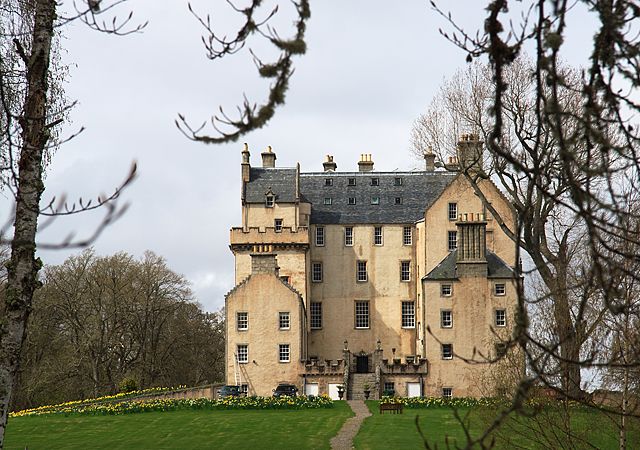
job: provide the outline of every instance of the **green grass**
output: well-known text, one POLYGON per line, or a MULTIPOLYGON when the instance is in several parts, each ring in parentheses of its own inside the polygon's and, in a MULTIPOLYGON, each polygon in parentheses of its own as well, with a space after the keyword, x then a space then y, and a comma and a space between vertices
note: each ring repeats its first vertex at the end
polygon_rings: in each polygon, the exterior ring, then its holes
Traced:
POLYGON ((43 449, 194 449, 229 448, 239 449, 298 448, 328 449, 330 439, 335 436, 347 418, 354 415, 345 402, 335 402, 335 407, 330 409, 286 410, 239 410, 217 411, 195 410, 141 413, 112 416, 68 415, 53 415, 13 418, 9 421, 4 449, 36 450, 43 449))
MULTIPOLYGON (((466 439, 461 426, 450 408, 404 409, 404 414, 391 414, 387 412, 380 416, 378 409, 378 402, 368 401, 368 406, 373 415, 366 419, 354 441, 356 449, 368 450, 398 448, 424 448, 415 424, 416 416, 419 416, 419 424, 430 445, 442 449, 448 448, 447 441, 452 449, 457 445, 464 446, 466 439)), ((508 420, 494 436, 496 440, 496 449, 516 449, 559 448, 558 435, 563 445, 568 445, 565 435, 557 428, 563 423, 556 409, 532 419, 526 418, 516 418, 508 420)), ((571 425, 574 435, 573 448, 618 449, 617 429, 611 419, 599 412, 579 410, 572 410, 571 415, 571 425)), ((472 437, 478 436, 493 419, 495 411, 478 408, 471 410, 459 409, 458 413, 463 417, 468 413, 467 422, 470 428, 472 437)), ((628 437, 627 448, 640 448, 640 426, 636 420, 628 437)))

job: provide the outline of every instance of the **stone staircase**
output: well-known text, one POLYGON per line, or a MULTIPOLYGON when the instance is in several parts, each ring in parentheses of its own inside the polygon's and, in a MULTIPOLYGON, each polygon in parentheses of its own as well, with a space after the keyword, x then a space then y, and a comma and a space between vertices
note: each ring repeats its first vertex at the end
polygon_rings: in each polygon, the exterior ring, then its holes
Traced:
POLYGON ((350 386, 348 399, 353 400, 365 400, 364 391, 364 385, 368 384, 370 388, 370 394, 369 399, 374 400, 379 399, 378 392, 375 386, 375 373, 355 373, 351 375, 350 386))

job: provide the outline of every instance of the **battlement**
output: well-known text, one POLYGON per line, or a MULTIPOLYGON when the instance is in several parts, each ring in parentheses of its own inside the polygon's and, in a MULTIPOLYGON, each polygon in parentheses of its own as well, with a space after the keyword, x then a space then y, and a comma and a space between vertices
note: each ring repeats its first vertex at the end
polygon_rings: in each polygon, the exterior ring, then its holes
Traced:
POLYGON ((286 244, 309 245, 309 232, 308 227, 299 227, 295 228, 289 227, 280 227, 277 232, 275 227, 250 227, 246 230, 241 227, 235 227, 230 230, 230 245, 250 245, 273 244, 286 244))

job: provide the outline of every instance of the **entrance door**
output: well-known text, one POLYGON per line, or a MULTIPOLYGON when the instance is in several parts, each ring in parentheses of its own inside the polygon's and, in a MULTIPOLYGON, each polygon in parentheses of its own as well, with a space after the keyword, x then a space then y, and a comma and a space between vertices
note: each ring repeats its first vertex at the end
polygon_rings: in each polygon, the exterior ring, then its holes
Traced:
POLYGON ((407 385, 407 396, 410 397, 420 397, 421 395, 421 387, 419 382, 408 382, 407 385))
POLYGON ((310 396, 318 396, 319 394, 319 384, 317 383, 307 383, 305 386, 305 395, 310 396))
POLYGON ((329 383, 328 386, 328 391, 329 397, 333 400, 339 400, 338 389, 339 383, 329 383))
POLYGON ((368 373, 369 371, 369 358, 366 354, 362 356, 356 356, 356 372, 359 373, 368 373))

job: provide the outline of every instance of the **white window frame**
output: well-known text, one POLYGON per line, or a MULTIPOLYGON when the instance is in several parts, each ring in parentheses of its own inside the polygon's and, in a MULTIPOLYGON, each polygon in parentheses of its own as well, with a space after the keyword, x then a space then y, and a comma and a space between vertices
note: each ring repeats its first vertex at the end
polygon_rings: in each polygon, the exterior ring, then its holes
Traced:
POLYGON ((333 179, 331 178, 325 178, 324 186, 333 186, 333 179))
POLYGON ((453 344, 449 343, 442 343, 441 346, 441 359, 446 360, 452 360, 453 358, 453 344), (448 348, 448 351, 445 351, 445 348, 448 348))
POLYGON ((278 358, 280 363, 289 363, 291 354, 290 344, 278 344, 278 358))
POLYGON ((274 226, 275 232, 282 232, 283 226, 283 222, 284 222, 282 218, 277 218, 275 219, 274 220, 274 226))
POLYGON ((383 226, 374 226, 374 245, 377 246, 382 246, 384 242, 383 230, 383 226))
POLYGON ((365 260, 358 260, 356 263, 356 281, 359 282, 367 282, 368 280, 367 265, 367 261, 365 260))
POLYGON ((410 226, 404 226, 403 229, 403 245, 412 245, 412 240, 413 242, 412 235, 412 227, 410 226))
POLYGON ((275 205, 275 196, 273 195, 267 195, 265 199, 265 206, 269 208, 273 208, 275 205))
POLYGON ((247 364, 249 361, 249 355, 248 344, 237 344, 236 348, 236 352, 238 363, 243 364, 247 364))
POLYGON ((453 326, 453 314, 452 310, 448 309, 445 309, 440 311, 440 322, 441 328, 452 328, 453 326))
POLYGON ((323 204, 326 205, 332 205, 332 198, 330 197, 324 197, 323 204))
POLYGON ((410 282, 411 280, 411 261, 406 260, 400 262, 400 281, 403 282, 410 282))
POLYGON ((249 326, 248 312, 244 311, 237 311, 236 314, 236 329, 239 331, 244 331, 248 330, 249 326), (244 315, 244 319, 240 319, 240 315, 244 315), (240 327, 242 323, 244 323, 244 327, 240 327))
POLYGON ((348 186, 356 186, 356 179, 357 178, 352 177, 348 178, 348 186))
POLYGON ((355 329, 370 329, 370 314, 369 301, 357 300, 354 304, 354 323, 355 329))
POLYGON ((401 205, 402 203, 402 197, 395 197, 394 202, 395 205, 401 205))
POLYGON ((455 202, 452 202, 448 203, 448 210, 447 212, 449 221, 456 221, 458 217, 458 212, 457 203, 455 202))
POLYGON ((371 204, 374 205, 379 205, 380 203, 380 197, 378 196, 372 196, 371 199, 371 204))
POLYGON ((310 302, 310 329, 322 329, 322 302, 310 302))
POLYGON ((457 231, 453 230, 448 230, 447 233, 447 248, 449 252, 453 251, 457 249, 457 231))
POLYGON ((443 387, 442 390, 442 398, 447 399, 452 399, 453 397, 453 388, 451 387, 443 387))
POLYGON ((240 391, 241 395, 248 396, 249 388, 248 384, 246 383, 242 383, 240 386, 240 391))
POLYGON ((415 328, 415 301, 403 301, 401 305, 401 327, 407 329, 411 329, 415 328))
POLYGON ((506 309, 496 309, 494 313, 494 323, 496 327, 506 327, 507 325, 507 316, 506 309))
POLYGON ((311 265, 311 270, 312 272, 311 277, 311 281, 314 283, 319 283, 323 282, 323 263, 319 261, 314 261, 311 265))
POLYGON ((374 177, 372 178, 371 179, 371 186, 379 186, 380 184, 379 179, 378 177, 374 177))
POLYGON ((494 295, 497 296, 505 296, 506 294, 506 283, 495 283, 494 286, 494 295))
POLYGON ((321 247, 325 245, 325 228, 322 226, 317 226, 315 230, 315 245, 319 247, 321 247))
POLYGON ((347 246, 353 246, 353 231, 354 233, 353 227, 345 227, 344 230, 344 245, 347 246))
POLYGON ((356 202, 356 197, 349 197, 348 200, 348 205, 356 205, 357 201, 356 202))
POLYGON ((383 392, 386 391, 394 391, 395 393, 395 382, 393 382, 385 381, 383 385, 383 392))
POLYGON ((291 320, 290 316, 290 312, 286 311, 281 311, 278 313, 278 317, 279 329, 282 330, 289 330, 290 328, 290 324, 291 320))
POLYGON ((394 186, 402 186, 403 182, 402 177, 394 177, 394 186))
POLYGON ((440 296, 443 297, 451 297, 453 292, 453 284, 451 283, 442 283, 440 286, 440 296), (448 295, 446 292, 447 288, 449 290, 448 295))

